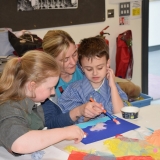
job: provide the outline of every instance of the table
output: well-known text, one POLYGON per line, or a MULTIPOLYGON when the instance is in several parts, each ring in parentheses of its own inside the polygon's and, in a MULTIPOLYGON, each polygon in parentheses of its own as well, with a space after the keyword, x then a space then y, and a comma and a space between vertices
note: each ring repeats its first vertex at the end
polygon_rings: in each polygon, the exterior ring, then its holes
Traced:
MULTIPOLYGON (((104 140, 102 140, 100 141, 85 145, 83 143, 75 144, 74 145, 74 141, 63 141, 56 144, 45 149, 44 150, 45 153, 42 160, 46 160, 50 159, 55 160, 67 160, 67 159, 69 155, 70 154, 65 151, 64 150, 65 146, 69 146, 69 145, 77 147, 79 149, 88 150, 95 149, 95 150, 103 152, 104 150, 106 153, 106 148, 104 148, 103 144, 104 140)), ((135 124, 140 125, 140 126, 150 128, 154 130, 160 129, 159 117, 160 113, 160 104, 158 105, 151 105, 140 108, 139 117, 138 119, 134 120, 126 120, 128 121, 135 124)), ((14 157, 10 154, 2 147, 0 147, 0 160, 6 160, 10 159, 15 160, 31 160, 31 156, 30 154, 18 157, 14 157)), ((137 132, 135 131, 130 131, 123 134, 123 135, 131 138, 135 138, 137 136, 137 132)), ((117 114, 116 115, 116 116, 122 118, 122 117, 121 113, 117 114)))
MULTIPOLYGON (((144 126, 150 128, 154 130, 160 129, 159 117, 160 115, 160 104, 154 104, 140 108, 139 116, 138 119, 134 120, 126 120, 128 121, 135 124, 140 126, 144 126)), ((119 117, 122 118, 122 117, 121 113, 115 115, 119 117)))
MULTIPOLYGON (((158 105, 151 105, 140 108, 139 115, 138 119, 134 120, 130 120, 124 119, 126 120, 130 122, 140 126, 149 128, 155 130, 160 129, 159 117, 160 115, 160 104, 158 105)), ((104 140, 103 140, 89 144, 86 145, 82 143, 76 144, 75 145, 73 141, 65 141, 55 144, 54 146, 62 150, 63 151, 65 147, 71 145, 77 147, 78 149, 82 149, 87 150, 94 149, 98 151, 106 152, 106 149, 103 144, 104 140)), ((137 132, 135 131, 130 131, 125 133, 122 135, 132 138, 139 138, 136 136, 139 136, 137 132)), ((117 118, 118 117, 123 119, 125 118, 122 118, 122 114, 120 113, 116 114, 117 118)))

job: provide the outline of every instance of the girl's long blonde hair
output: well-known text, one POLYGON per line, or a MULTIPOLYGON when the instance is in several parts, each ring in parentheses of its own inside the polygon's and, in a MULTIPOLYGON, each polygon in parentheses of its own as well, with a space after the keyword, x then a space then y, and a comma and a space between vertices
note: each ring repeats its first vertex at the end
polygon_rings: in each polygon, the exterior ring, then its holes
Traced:
POLYGON ((41 51, 35 50, 33 51, 29 51, 27 52, 21 57, 10 59, 6 64, 0 79, 0 104, 1 104, 9 100, 18 101, 23 99, 26 98, 25 89, 25 84, 29 81, 33 81, 38 84, 42 83, 46 78, 50 77, 59 76, 60 72, 59 68, 56 62, 53 57, 46 53, 41 51))

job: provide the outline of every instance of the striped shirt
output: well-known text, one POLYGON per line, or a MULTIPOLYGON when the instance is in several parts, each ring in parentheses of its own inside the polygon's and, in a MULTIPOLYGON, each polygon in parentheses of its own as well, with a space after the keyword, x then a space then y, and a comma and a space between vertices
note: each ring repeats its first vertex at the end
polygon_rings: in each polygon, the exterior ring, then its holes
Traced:
MULTIPOLYGON (((111 96, 111 91, 108 80, 106 79, 105 79, 103 84, 100 88, 99 91, 95 91, 95 90, 92 86, 89 80, 88 80, 85 75, 84 78, 80 80, 75 82, 68 86, 61 96, 61 97, 58 98, 58 103, 61 107, 62 108, 62 112, 65 113, 71 110, 76 107, 86 103, 89 102, 91 96, 96 102, 97 102, 102 104, 107 111, 111 114, 113 114, 113 106, 111 96)), ((128 100, 128 98, 124 91, 123 92, 117 83, 116 82, 116 86, 119 94, 122 100, 128 100)), ((83 122, 84 117, 79 117, 81 118, 77 121, 78 123, 83 122)), ((97 117, 102 117, 105 115, 101 114, 101 115, 97 117)), ((124 105, 126 105, 125 103, 124 105)))
POLYGON ((81 70, 79 68, 77 64, 76 69, 72 76, 72 79, 68 82, 63 81, 63 80, 64 79, 60 78, 55 88, 56 89, 56 93, 57 97, 60 97, 63 92, 67 87, 69 85, 74 82, 83 78, 83 74, 81 70))

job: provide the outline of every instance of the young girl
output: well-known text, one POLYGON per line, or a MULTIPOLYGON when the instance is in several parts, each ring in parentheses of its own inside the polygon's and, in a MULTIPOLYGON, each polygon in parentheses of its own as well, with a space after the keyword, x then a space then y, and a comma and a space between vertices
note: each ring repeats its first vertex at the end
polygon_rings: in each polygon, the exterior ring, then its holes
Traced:
POLYGON ((39 51, 30 51, 26 53, 21 57, 15 58, 8 61, 3 71, 0 81, 0 146, 4 147, 13 154, 16 153, 22 154, 29 153, 43 149, 53 144, 66 139, 70 140, 74 139, 76 143, 80 142, 84 135, 83 131, 79 127, 75 126, 46 130, 42 130, 44 127, 44 114, 41 105, 37 107, 34 102, 42 102, 51 95, 56 93, 55 92, 54 88, 58 81, 60 72, 59 68, 53 57, 43 52, 39 51))

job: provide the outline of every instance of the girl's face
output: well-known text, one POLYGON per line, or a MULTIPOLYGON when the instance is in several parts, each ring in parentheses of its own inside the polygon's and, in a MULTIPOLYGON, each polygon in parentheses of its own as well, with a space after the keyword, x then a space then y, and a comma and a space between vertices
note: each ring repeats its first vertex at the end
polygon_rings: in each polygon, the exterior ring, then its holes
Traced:
POLYGON ((68 74, 72 75, 75 71, 77 62, 78 61, 78 57, 77 48, 75 44, 70 43, 70 45, 64 56, 64 52, 62 52, 55 58, 59 65, 61 69, 61 74, 68 74))
POLYGON ((46 78, 44 82, 43 82, 37 86, 36 86, 35 82, 29 82, 34 84, 30 84, 34 86, 35 86, 34 89, 34 98, 30 98, 35 102, 44 102, 47 98, 51 97, 49 96, 55 94, 55 87, 58 81, 59 77, 49 77, 47 78, 46 78))
POLYGON ((86 76, 89 80, 91 83, 93 87, 94 88, 98 88, 101 84, 104 78, 106 77, 107 69, 109 66, 109 59, 107 62, 106 57, 107 56, 104 56, 100 58, 96 57, 95 56, 92 60, 85 57, 81 59, 81 65, 84 72, 86 76))

